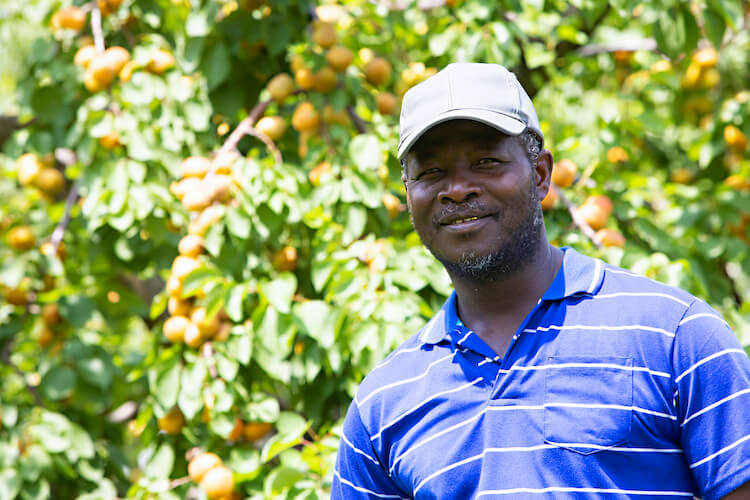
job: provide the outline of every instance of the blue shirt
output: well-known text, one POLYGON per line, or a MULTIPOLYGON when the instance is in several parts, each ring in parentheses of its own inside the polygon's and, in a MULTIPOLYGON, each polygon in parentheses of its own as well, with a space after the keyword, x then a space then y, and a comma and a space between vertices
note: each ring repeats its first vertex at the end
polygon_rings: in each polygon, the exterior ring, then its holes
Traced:
POLYGON ((523 322, 503 358, 458 320, 455 292, 425 327, 392 353, 364 379, 347 413, 332 486, 332 499, 412 498, 417 499, 521 498, 618 498, 721 497, 750 480, 750 361, 726 322, 708 305, 685 292, 566 249, 562 266, 549 289, 523 322))

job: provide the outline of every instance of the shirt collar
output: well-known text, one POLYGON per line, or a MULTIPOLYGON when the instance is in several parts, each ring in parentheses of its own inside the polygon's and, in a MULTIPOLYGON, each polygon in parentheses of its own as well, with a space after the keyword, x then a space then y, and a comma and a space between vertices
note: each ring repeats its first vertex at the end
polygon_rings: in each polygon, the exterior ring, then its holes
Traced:
MULTIPOLYGON (((592 258, 581 254, 569 247, 563 247, 564 255, 562 265, 552 283, 542 297, 543 301, 558 300, 578 294, 594 294, 600 289, 603 279, 604 264, 601 260, 592 258)), ((419 341, 430 344, 436 344, 443 340, 449 340, 448 336, 450 332, 457 328, 459 319, 457 313, 455 289, 444 304, 439 312, 425 325, 419 336, 419 341)))

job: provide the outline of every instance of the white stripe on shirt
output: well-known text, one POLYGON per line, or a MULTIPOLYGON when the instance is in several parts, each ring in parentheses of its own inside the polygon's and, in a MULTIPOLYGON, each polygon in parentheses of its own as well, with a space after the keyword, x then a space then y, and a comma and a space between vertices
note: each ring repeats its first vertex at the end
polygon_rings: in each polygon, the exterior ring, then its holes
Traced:
POLYGON ((651 495, 674 496, 693 496, 693 492, 667 491, 629 490, 614 488, 573 487, 547 487, 545 488, 516 488, 500 490, 486 490, 479 493, 475 498, 491 495, 498 495, 524 493, 576 492, 587 493, 622 494, 631 495, 651 495))
POLYGON ((746 441, 750 439, 750 433, 731 444, 708 456, 700 460, 695 462, 688 467, 694 468, 699 466, 711 460, 717 456, 726 452, 732 449, 746 441))
POLYGON ((740 353, 746 355, 745 351, 742 349, 734 348, 730 348, 717 352, 702 359, 691 366, 687 369, 681 374, 675 378, 675 383, 678 383, 687 375, 703 364, 716 358, 726 354, 736 353, 740 353))
POLYGON ((686 418, 681 425, 681 427, 687 424, 691 420, 719 406, 724 403, 729 401, 741 395, 750 393, 750 388, 749 388, 734 393, 700 410, 689 417, 686 418))
POLYGON ((361 487, 355 485, 350 481, 341 477, 338 471, 334 469, 334 475, 343 483, 358 491, 376 496, 382 498, 389 498, 404 499, 400 495, 388 494, 380 493, 361 487))

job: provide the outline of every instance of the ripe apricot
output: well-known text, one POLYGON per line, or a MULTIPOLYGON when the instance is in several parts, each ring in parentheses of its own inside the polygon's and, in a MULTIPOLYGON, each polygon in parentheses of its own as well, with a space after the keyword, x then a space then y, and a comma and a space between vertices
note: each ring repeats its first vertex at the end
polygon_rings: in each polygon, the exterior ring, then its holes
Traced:
POLYGON ((295 70, 294 78, 296 83, 301 89, 306 90, 310 90, 314 88, 316 81, 316 75, 309 67, 304 66, 296 71, 295 70))
POLYGON ((108 84, 100 81, 96 78, 90 68, 84 73, 84 85, 89 92, 95 93, 100 91, 107 87, 108 84))
POLYGON ((326 174, 330 174, 331 170, 331 164, 325 161, 320 163, 309 172, 308 177, 311 183, 316 187, 320 185, 322 177, 326 174))
POLYGON ((40 332, 37 338, 37 342, 40 347, 44 349, 50 345, 55 338, 55 332, 48 327, 44 327, 40 332))
POLYGON ((702 71, 702 67, 698 64, 694 62, 691 62, 686 70, 681 82, 683 87, 687 89, 694 88, 698 85, 701 75, 702 71))
POLYGON ((110 150, 120 145, 119 139, 119 135, 116 131, 112 131, 107 134, 99 138, 98 140, 101 146, 106 149, 110 150))
POLYGON ((127 63, 130 61, 130 55, 128 51, 124 48, 120 46, 113 46, 106 49, 104 53, 104 56, 109 63, 111 64, 115 71, 115 73, 119 73, 125 65, 127 63))
POLYGON ((79 31, 85 27, 86 23, 86 14, 80 7, 73 6, 63 8, 56 12, 53 21, 61 28, 69 29, 79 31))
POLYGON ((202 237, 194 234, 188 234, 181 239, 178 245, 178 250, 180 254, 189 257, 196 257, 202 253, 204 241, 202 237))
POLYGON ((79 48, 74 57, 74 64, 82 67, 87 68, 93 58, 97 53, 96 47, 93 45, 86 45, 80 48, 79 48))
POLYGON ((182 294, 182 280, 181 280, 175 276, 170 276, 166 284, 166 289, 170 297, 180 297, 182 294))
POLYGON ((282 137, 287 127, 285 120, 280 116, 265 116, 258 121, 254 127, 266 135, 272 140, 275 141, 282 137))
POLYGON ((16 167, 19 183, 24 186, 33 184, 42 168, 41 162, 39 160, 33 153, 27 153, 20 156, 16 161, 16 167))
POLYGON ((147 70, 155 74, 161 74, 174 66, 175 62, 174 56, 170 52, 160 49, 155 51, 151 54, 150 59, 146 66, 147 70))
POLYGON ((387 82, 390 78, 392 69, 390 63, 385 59, 381 57, 375 57, 365 66, 364 71, 366 80, 372 84, 378 86, 387 82))
POLYGON ((166 320, 163 326, 163 332, 166 339, 172 343, 182 343, 185 339, 185 333, 190 323, 187 317, 183 316, 172 316, 166 320))
POLYGON ((211 161, 206 158, 197 156, 190 156, 183 160, 180 166, 180 172, 183 177, 196 177, 201 178, 205 176, 211 168, 211 161))
POLYGON ((203 181, 204 188, 205 188, 212 200, 224 203, 231 199, 234 182, 231 176, 224 174, 208 175, 203 181))
POLYGON ((564 159, 555 163, 552 170, 551 179, 553 183, 560 187, 568 187, 573 184, 577 171, 577 166, 572 160, 564 159))
POLYGON ((285 246, 274 254, 272 260, 272 264, 275 269, 280 272, 289 271, 294 271, 297 266, 297 252, 295 248, 291 246, 285 246))
POLYGON ((350 124, 350 119, 346 109, 336 110, 331 104, 326 104, 322 111, 322 118, 324 122, 328 124, 335 123, 345 126, 350 124))
POLYGON ((718 54, 716 50, 712 47, 709 47, 698 50, 692 56, 692 61, 704 68, 708 68, 712 67, 716 65, 718 61, 718 54))
POLYGON ((102 16, 105 16, 111 13, 116 11, 122 3, 122 0, 98 0, 97 4, 102 16))
POLYGON ((219 465, 206 472, 199 484, 207 496, 211 500, 230 495, 234 489, 234 480, 232 471, 224 465, 219 465))
POLYGON ((223 152, 216 155, 211 162, 211 167, 214 173, 223 174, 228 174, 232 172, 232 168, 235 162, 239 157, 238 153, 231 151, 223 152))
POLYGON ((402 204, 398 197, 390 193, 385 193, 382 198, 382 201, 387 211, 390 218, 394 219, 398 216, 402 209, 402 204))
POLYGON ((129 82, 132 77, 133 72, 139 67, 136 61, 131 60, 126 63, 119 72, 118 75, 122 83, 123 82, 129 82))
POLYGON ((596 230, 600 229, 605 225, 609 215, 599 206, 594 204, 585 204, 578 208, 578 214, 592 229, 596 230))
POLYGON ((244 424, 240 417, 235 417, 235 424, 232 430, 228 436, 227 439, 231 441, 236 441, 240 440, 243 436, 244 424))
POLYGON ((210 206, 213 201, 211 192, 209 192, 208 186, 202 185, 198 189, 186 192, 181 201, 184 207, 189 211, 200 211, 210 206))
POLYGON ((184 340, 185 344, 192 348, 196 349, 202 345, 204 339, 197 325, 191 322, 190 322, 187 327, 184 334, 184 340))
POLYGON ((178 434, 185 425, 185 420, 184 416, 178 407, 174 407, 170 412, 157 420, 158 428, 164 432, 171 435, 178 434))
POLYGON ((194 258, 189 257, 181 255, 174 259, 173 264, 171 269, 172 275, 178 278, 178 279, 182 279, 196 269, 200 267, 200 262, 194 258))
POLYGON ((613 204, 609 197, 605 195, 590 195, 584 202, 584 204, 589 204, 596 205, 604 211, 608 215, 612 214, 613 208, 613 204))
POLYGON ((695 176, 694 171, 688 168, 680 168, 673 170, 670 174, 670 180, 673 182, 683 184, 690 184, 694 180, 695 176))
POLYGON ((315 83, 314 88, 317 92, 324 93, 328 93, 334 90, 337 85, 337 76, 335 71, 330 66, 325 66, 318 71, 315 76, 315 83))
POLYGON ((265 422, 249 422, 244 425, 243 433, 246 440, 252 442, 258 441, 268 435, 272 431, 273 427, 271 423, 265 422))
POLYGON ((300 54, 293 54, 290 59, 290 67, 294 73, 306 65, 305 58, 300 54))
POLYGON ((170 191, 180 200, 182 200, 186 193, 200 189, 201 182, 200 178, 194 177, 187 177, 177 182, 172 183, 170 186, 170 191))
POLYGON ((388 92, 379 92, 376 97, 376 104, 379 112, 384 115, 388 115, 392 114, 396 111, 397 105, 397 99, 392 93, 388 92))
POLYGON ((116 66, 117 61, 107 56, 106 52, 96 54, 89 63, 88 70, 96 81, 97 81, 104 87, 110 85, 120 68, 116 66))
POLYGON ((16 226, 9 231, 7 237, 9 246, 17 251, 26 251, 36 247, 36 241, 31 229, 27 226, 16 226))
POLYGON ((328 48, 334 45, 337 41, 337 36, 335 28, 332 24, 325 22, 319 21, 314 24, 312 36, 312 39, 314 43, 324 48, 328 48))
POLYGON ((192 312, 190 318, 191 323, 195 324, 203 338, 210 338, 217 333, 220 321, 216 313, 212 318, 208 318, 206 308, 201 306, 202 307, 196 307, 192 312))
POLYGON ((730 148, 736 151, 743 151, 747 149, 748 145, 748 138, 739 128, 733 125, 727 125, 723 131, 724 137, 727 144, 730 148))
POLYGON ((342 46, 332 46, 326 53, 326 60, 329 66, 336 71, 341 72, 345 71, 346 69, 351 63, 353 59, 353 53, 349 48, 342 46))
POLYGON ((318 129, 320 118, 312 103, 308 102, 303 102, 298 104, 294 111, 292 118, 292 126, 297 130, 301 132, 304 131, 313 131, 318 129))
POLYGON ((215 454, 210 452, 203 452, 194 457, 188 464, 188 474, 191 479, 196 482, 200 482, 203 477, 208 471, 217 466, 222 464, 222 460, 215 454))
POLYGON ((51 167, 45 167, 40 170, 33 184, 39 189, 50 196, 58 194, 64 187, 65 183, 63 174, 55 168, 51 167))
POLYGON ((167 308, 169 313, 174 316, 183 316, 187 317, 190 313, 191 305, 190 301, 181 299, 177 297, 169 297, 168 302, 168 306, 167 308))
POLYGON ((628 154, 622 147, 618 146, 614 146, 608 150, 606 156, 608 161, 612 163, 622 163, 627 162, 629 158, 628 154))
POLYGON ((5 301, 9 304, 16 306, 25 306, 28 302, 28 295, 26 291, 22 289, 18 288, 5 288, 3 294, 5 301))
POLYGON ((625 244, 625 239, 623 235, 619 232, 612 229, 604 228, 596 232, 595 237, 603 246, 608 247, 618 247, 622 248, 625 244))
POLYGON ((267 85, 267 89, 272 99, 278 102, 280 102, 284 100, 292 94, 294 90, 294 81, 290 75, 286 73, 279 73, 270 80, 267 85))

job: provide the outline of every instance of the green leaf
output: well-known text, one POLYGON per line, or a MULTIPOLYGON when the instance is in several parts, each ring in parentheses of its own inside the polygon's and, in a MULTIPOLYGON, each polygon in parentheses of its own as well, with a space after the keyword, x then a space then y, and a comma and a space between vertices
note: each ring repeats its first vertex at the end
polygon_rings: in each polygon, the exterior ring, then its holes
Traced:
POLYGON ((704 27, 707 37, 716 48, 720 47, 726 28, 726 23, 723 16, 710 8, 705 8, 702 13, 704 22, 704 27))
POLYGON ((273 307, 280 312, 285 313, 289 313, 291 302, 297 288, 297 279, 295 275, 289 272, 285 272, 280 274, 277 278, 270 282, 263 284, 260 289, 260 292, 273 307))
POLYGON ((232 353, 238 362, 243 365, 247 365, 251 359, 252 353, 252 344, 250 335, 246 333, 241 335, 231 335, 227 342, 228 351, 232 353))
POLYGON ((379 139, 374 134, 361 134, 353 138, 349 144, 349 154, 356 165, 361 169, 374 169, 379 167, 383 162, 383 150, 379 139))
POLYGON ((62 365, 58 365, 47 372, 42 379, 40 388, 43 395, 47 398, 53 400, 62 400, 72 395, 76 381, 76 373, 69 367, 62 365))
POLYGON ((226 211, 225 218, 227 227, 230 233, 243 240, 249 237, 251 229, 249 217, 244 214, 239 207, 231 207, 226 211))
POLYGON ((201 267, 193 271, 184 278, 182 286, 182 290, 183 296, 190 296, 199 290, 208 288, 208 284, 213 284, 221 281, 221 275, 216 270, 204 267, 201 267))
POLYGON ((174 357, 155 366, 153 371, 150 374, 150 383, 152 387, 152 392, 164 409, 171 409, 176 403, 179 390, 182 367, 178 357, 174 357))
POLYGON ((207 81, 209 90, 212 90, 225 81, 230 71, 230 64, 229 53, 226 47, 223 43, 219 43, 208 50, 203 60, 202 69, 207 81))
POLYGON ((274 469, 264 480, 264 491, 267 498, 276 498, 285 491, 293 487, 299 481, 305 477, 305 473, 295 468, 281 466, 274 469))
POLYGON ((302 417, 294 413, 288 412, 282 412, 276 424, 278 433, 270 438, 265 444, 261 453, 261 460, 266 463, 283 451, 297 445, 301 442, 302 437, 309 427, 309 422, 305 421, 302 417))
POLYGON ((237 284, 229 289, 225 310, 230 319, 235 322, 241 322, 243 318, 243 306, 245 298, 248 293, 248 288, 246 284, 237 284))
POLYGON ((186 419, 191 419, 203 408, 202 388, 208 372, 205 362, 202 358, 198 358, 195 362, 186 366, 182 371, 181 377, 180 392, 177 402, 186 419))
POLYGON ((227 380, 234 380, 235 377, 239 368, 239 364, 236 360, 232 359, 225 355, 217 352, 215 356, 217 364, 217 370, 220 376, 227 380))
POLYGON ((174 466, 175 454, 170 443, 164 442, 155 450, 153 454, 148 460, 147 464, 143 469, 145 474, 154 478, 169 478, 170 475, 174 466))
POLYGON ((335 323, 337 315, 327 303, 319 300, 313 300, 295 305, 294 312, 295 316, 299 322, 303 325, 305 330, 308 335, 317 340, 321 347, 328 349, 333 346, 335 338, 335 323))
POLYGON ((699 35, 699 31, 694 17, 687 7, 681 5, 679 8, 675 7, 661 11, 653 28, 658 47, 671 58, 676 58, 682 53, 690 52, 696 47, 699 35))
POLYGON ((102 357, 93 357, 80 360, 76 363, 79 371, 83 378, 89 383, 106 391, 110 386, 114 373, 114 367, 109 358, 102 355, 102 357))

